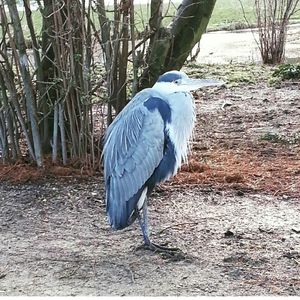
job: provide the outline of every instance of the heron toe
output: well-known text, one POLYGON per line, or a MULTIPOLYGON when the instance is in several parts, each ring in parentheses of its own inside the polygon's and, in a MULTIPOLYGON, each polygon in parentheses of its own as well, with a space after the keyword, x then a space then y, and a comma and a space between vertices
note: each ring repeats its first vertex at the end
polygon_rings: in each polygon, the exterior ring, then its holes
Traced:
POLYGON ((136 250, 141 250, 141 249, 153 251, 154 253, 158 253, 162 255, 163 257, 179 260, 185 259, 186 255, 180 249, 176 247, 167 247, 155 244, 156 243, 149 242, 151 243, 144 243, 144 244, 137 247, 136 250))

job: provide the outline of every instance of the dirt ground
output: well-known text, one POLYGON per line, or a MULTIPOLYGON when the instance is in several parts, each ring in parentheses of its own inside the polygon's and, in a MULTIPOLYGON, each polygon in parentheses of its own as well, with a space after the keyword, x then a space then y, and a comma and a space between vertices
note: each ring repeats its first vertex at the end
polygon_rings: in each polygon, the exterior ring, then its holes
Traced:
MULTIPOLYGON (((32 181, 27 178, 23 184, 0 181, 0 296, 23 295, 119 295, 159 296, 242 295, 300 295, 300 135, 300 103, 299 82, 288 82, 273 86, 268 85, 271 69, 258 66, 231 65, 206 67, 190 70, 192 74, 218 76, 229 82, 227 87, 197 93, 197 123, 190 162, 174 180, 157 188, 150 200, 149 215, 153 241, 160 243, 166 242, 180 248, 186 256, 180 259, 167 258, 161 255, 137 248, 142 242, 141 234, 137 224, 119 232, 112 232, 105 220, 104 195, 102 178, 81 179, 70 174, 55 178, 47 177, 32 181)), ((4 179, 15 166, 1 170, 0 177, 4 179)))

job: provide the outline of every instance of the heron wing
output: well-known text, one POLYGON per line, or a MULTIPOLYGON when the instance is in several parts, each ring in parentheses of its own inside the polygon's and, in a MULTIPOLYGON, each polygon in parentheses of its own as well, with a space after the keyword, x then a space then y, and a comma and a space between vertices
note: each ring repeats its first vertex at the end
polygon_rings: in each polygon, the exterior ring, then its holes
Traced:
POLYGON ((149 110, 143 103, 137 104, 127 107, 121 113, 116 121, 112 123, 107 132, 104 148, 104 166, 106 189, 106 195, 107 207, 113 206, 114 214, 121 214, 123 208, 126 204, 141 188, 150 177, 161 161, 163 156, 165 135, 164 134, 164 121, 158 109, 149 110))

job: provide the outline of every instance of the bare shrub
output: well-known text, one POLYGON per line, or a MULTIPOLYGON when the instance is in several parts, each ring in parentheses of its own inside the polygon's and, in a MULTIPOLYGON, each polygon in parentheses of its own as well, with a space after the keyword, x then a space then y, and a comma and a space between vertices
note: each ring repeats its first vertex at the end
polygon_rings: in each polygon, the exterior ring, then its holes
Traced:
POLYGON ((260 51, 263 63, 268 64, 274 64, 281 63, 284 59, 284 52, 286 40, 287 32, 287 27, 289 23, 290 18, 296 11, 299 0, 255 0, 255 11, 257 19, 257 23, 259 38, 259 42, 258 44, 260 51))
POLYGON ((97 92, 99 86, 95 82, 98 75, 96 63, 93 63, 91 7, 91 0, 82 3, 78 0, 44 0, 39 8, 43 24, 41 42, 37 39, 38 34, 34 26, 29 0, 24 0, 25 16, 32 43, 32 49, 26 49, 24 29, 21 22, 23 12, 18 11, 15 1, 8 1, 0 0, 0 29, 2 33, 0 43, 0 158, 5 162, 28 157, 39 166, 44 165, 45 157, 52 155, 52 162, 66 164, 79 161, 82 167, 97 168, 100 162, 100 151, 95 142, 103 134, 98 130, 96 139, 95 132, 95 112, 99 103, 97 92))

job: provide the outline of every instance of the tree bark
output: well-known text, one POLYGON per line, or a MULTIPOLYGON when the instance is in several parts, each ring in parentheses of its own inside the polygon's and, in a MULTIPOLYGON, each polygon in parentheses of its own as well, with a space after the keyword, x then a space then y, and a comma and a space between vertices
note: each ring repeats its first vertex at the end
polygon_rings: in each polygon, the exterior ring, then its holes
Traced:
MULTIPOLYGON (((178 70, 182 67, 188 56, 191 50, 200 40, 202 35, 206 29, 214 7, 217 0, 183 0, 177 11, 175 18, 168 27, 152 28, 152 36, 151 38, 146 61, 148 66, 144 71, 140 79, 139 90, 153 85, 159 76, 161 74, 172 69, 178 70)), ((150 21, 155 17, 154 13, 158 11, 153 9, 150 21)), ((159 0, 151 0, 156 2, 159 0)))
POLYGON ((38 67, 39 81, 40 79, 39 90, 39 96, 40 94, 38 105, 40 111, 42 112, 43 118, 41 122, 42 143, 43 153, 51 153, 51 145, 50 141, 52 136, 53 129, 54 117, 53 107, 54 107, 57 95, 56 91, 57 85, 55 85, 55 79, 56 69, 54 52, 53 48, 54 32, 54 24, 53 9, 52 0, 44 0, 44 7, 42 11, 42 39, 41 43, 42 53, 42 57, 41 62, 38 67))
POLYGON ((127 87, 127 75, 128 55, 129 33, 129 11, 131 8, 132 4, 131 0, 122 0, 122 11, 121 9, 122 16, 122 20, 121 37, 120 35, 121 42, 119 51, 118 78, 117 102, 115 107, 118 114, 127 103, 128 103, 126 87, 127 87))
POLYGON ((2 105, 0 100, 1 107, 3 107, 5 115, 5 119, 7 124, 7 134, 10 141, 10 144, 13 161, 17 159, 18 152, 18 144, 15 139, 16 138, 14 130, 13 119, 13 113, 10 105, 9 104, 9 100, 7 94, 7 89, 2 75, 0 71, 0 86, 2 93, 2 101, 3 101, 2 105))
POLYGON ((23 117, 21 108, 20 107, 18 100, 18 94, 16 88, 14 80, 13 82, 14 76, 13 72, 9 65, 7 58, 6 60, 6 69, 0 67, 1 76, 3 79, 10 95, 10 100, 14 109, 23 133, 27 144, 29 154, 31 159, 35 160, 34 148, 31 142, 31 141, 28 130, 26 126, 26 122, 23 117))
POLYGON ((182 4, 178 8, 176 16, 170 26, 171 27, 172 41, 172 45, 169 50, 166 60, 165 66, 165 70, 180 69, 184 63, 188 56, 191 50, 200 40, 202 35, 206 30, 209 21, 214 7, 217 0, 204 0, 200 1, 190 0, 183 0, 182 4))

